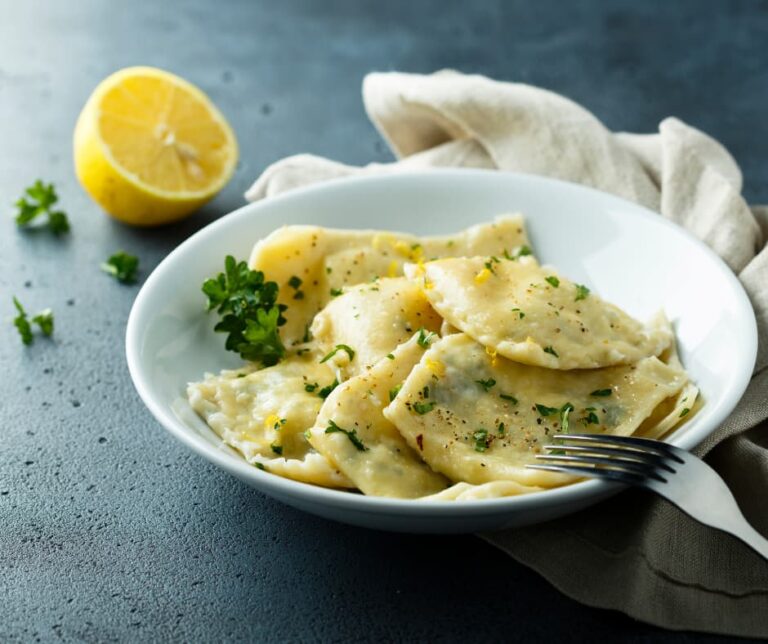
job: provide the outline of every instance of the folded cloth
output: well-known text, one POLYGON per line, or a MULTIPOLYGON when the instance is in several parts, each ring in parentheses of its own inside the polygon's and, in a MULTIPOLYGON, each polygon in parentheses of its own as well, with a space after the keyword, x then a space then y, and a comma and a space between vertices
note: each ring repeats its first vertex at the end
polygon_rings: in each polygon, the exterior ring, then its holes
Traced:
MULTIPOLYGON (((684 227, 715 250, 738 275, 752 301, 759 324, 759 354, 751 383, 736 410, 696 451, 722 474, 751 524, 768 536, 768 422, 768 247, 768 207, 750 207, 741 196, 742 175, 735 161, 716 140, 672 117, 660 122, 658 134, 613 133, 582 106, 554 93, 523 84, 497 82, 481 76, 444 71, 429 75, 374 73, 364 78, 363 93, 366 111, 399 160, 394 163, 352 167, 310 155, 293 156, 269 166, 245 195, 252 201, 312 183, 345 176, 405 171, 443 166, 493 168, 539 174, 588 185, 645 205, 684 227)), ((579 513, 541 525, 481 535, 485 539, 544 576, 561 591, 585 604, 619 610, 641 620, 672 629, 696 630, 768 638, 768 563, 731 537, 699 525, 665 501, 641 491, 629 491, 579 513)))

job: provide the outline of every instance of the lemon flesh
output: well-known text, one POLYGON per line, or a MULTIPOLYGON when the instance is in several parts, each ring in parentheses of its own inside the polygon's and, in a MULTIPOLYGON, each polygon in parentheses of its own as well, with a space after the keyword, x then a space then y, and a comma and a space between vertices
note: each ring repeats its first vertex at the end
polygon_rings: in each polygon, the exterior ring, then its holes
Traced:
POLYGON ((133 67, 118 71, 101 82, 89 98, 78 119, 74 135, 74 159, 77 176, 86 191, 109 214, 126 223, 142 226, 154 226, 181 219, 208 201, 220 191, 232 176, 238 158, 238 147, 233 131, 221 113, 202 91, 183 79, 163 70, 147 67, 133 67))

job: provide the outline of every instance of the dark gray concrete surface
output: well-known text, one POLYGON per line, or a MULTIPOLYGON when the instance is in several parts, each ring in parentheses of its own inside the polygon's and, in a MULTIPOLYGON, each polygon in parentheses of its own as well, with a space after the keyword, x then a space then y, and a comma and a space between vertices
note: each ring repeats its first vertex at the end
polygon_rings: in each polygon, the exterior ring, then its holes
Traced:
POLYGON ((124 328, 137 287, 120 286, 98 270, 99 263, 119 247, 140 255, 144 277, 176 245, 200 227, 242 204, 242 192, 270 161, 305 150, 356 164, 390 157, 365 116, 360 99, 360 82, 366 71, 394 69, 426 72, 447 66, 542 85, 582 102, 613 128, 646 132, 667 115, 677 116, 721 139, 743 166, 748 198, 767 202, 768 2, 609 2, 448 2, 194 1, 182 2, 0 1, 0 429, 0 641, 209 641, 242 640, 303 641, 379 640, 444 641, 705 641, 707 636, 666 633, 616 613, 587 608, 564 597, 535 574, 473 537, 421 537, 370 532, 316 519, 275 503, 190 454, 158 427, 133 390, 124 359, 124 328), (104 217, 76 183, 71 162, 71 136, 76 116, 92 88, 115 68, 148 63, 175 71, 206 89, 231 120, 240 140, 242 161, 234 180, 215 201, 184 223, 152 231, 129 229, 104 217), (74 232, 63 240, 15 231, 10 203, 37 177, 56 182, 74 232), (13 293, 33 311, 50 305, 56 312, 56 338, 23 348, 11 323, 13 293))

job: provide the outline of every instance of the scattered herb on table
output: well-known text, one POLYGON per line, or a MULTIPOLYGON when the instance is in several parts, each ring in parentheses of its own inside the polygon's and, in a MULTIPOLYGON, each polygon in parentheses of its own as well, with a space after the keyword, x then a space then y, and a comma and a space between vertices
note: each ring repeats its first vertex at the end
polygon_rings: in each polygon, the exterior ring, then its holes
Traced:
POLYGON ((114 254, 105 262, 101 264, 101 270, 113 276, 120 282, 126 284, 131 284, 136 282, 139 261, 138 257, 129 254, 123 251, 119 251, 114 254))
POLYGON ((228 334, 225 345, 227 349, 239 353, 243 359, 260 363, 264 366, 274 365, 285 355, 285 348, 279 336, 278 327, 285 323, 282 313, 288 307, 277 303, 278 286, 275 282, 265 281, 263 272, 250 270, 245 261, 237 262, 233 256, 227 256, 225 260, 225 272, 203 282, 202 291, 208 298, 207 309, 217 311, 223 318, 214 326, 215 331, 228 334))
POLYGON ((42 333, 49 338, 54 332, 54 317, 51 309, 47 308, 37 314, 29 320, 26 311, 18 299, 14 295, 13 302, 18 314, 13 321, 14 325, 18 331, 22 341, 26 345, 32 344, 34 340, 34 336, 32 328, 32 324, 37 325, 42 333))
POLYGON ((58 196, 53 184, 46 184, 38 180, 25 190, 24 194, 15 204, 18 210, 15 220, 19 227, 28 227, 41 216, 48 216, 45 224, 54 234, 58 235, 68 232, 70 228, 69 220, 65 212, 52 209, 58 201, 58 196))

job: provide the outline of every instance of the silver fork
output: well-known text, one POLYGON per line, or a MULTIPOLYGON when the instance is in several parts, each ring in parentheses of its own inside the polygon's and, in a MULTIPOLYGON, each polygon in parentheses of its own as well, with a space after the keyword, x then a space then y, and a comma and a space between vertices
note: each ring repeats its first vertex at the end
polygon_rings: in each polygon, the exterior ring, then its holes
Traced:
POLYGON ((690 516, 701 523, 728 533, 738 538, 768 560, 768 540, 763 537, 746 521, 729 489, 715 470, 689 452, 660 441, 642 438, 592 434, 562 434, 552 438, 560 440, 560 444, 544 446, 550 453, 535 456, 547 462, 542 464, 529 464, 528 468, 599 478, 649 489, 669 500, 690 516))

